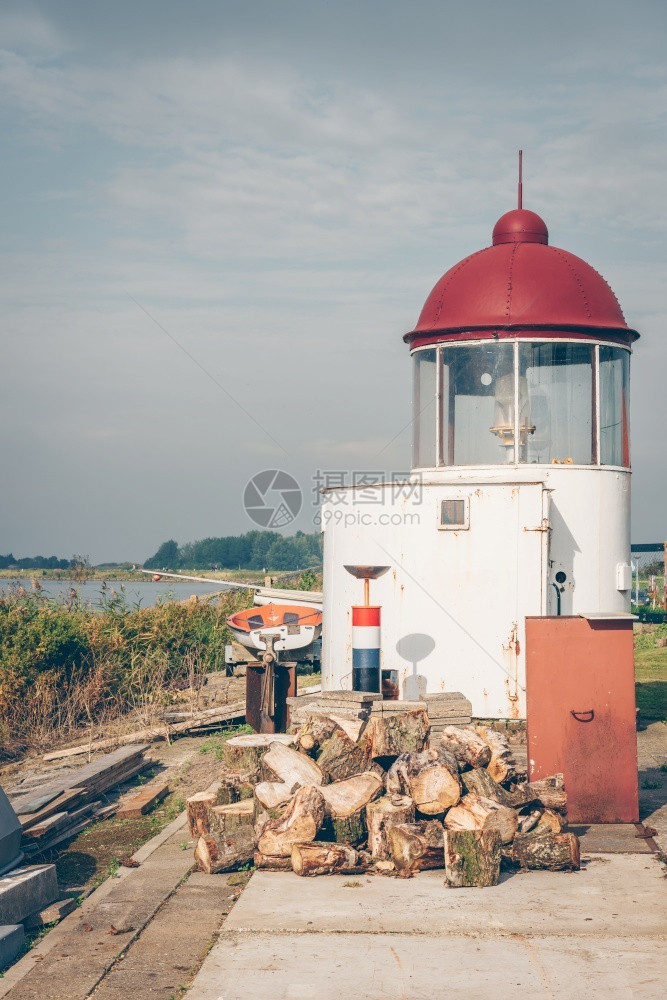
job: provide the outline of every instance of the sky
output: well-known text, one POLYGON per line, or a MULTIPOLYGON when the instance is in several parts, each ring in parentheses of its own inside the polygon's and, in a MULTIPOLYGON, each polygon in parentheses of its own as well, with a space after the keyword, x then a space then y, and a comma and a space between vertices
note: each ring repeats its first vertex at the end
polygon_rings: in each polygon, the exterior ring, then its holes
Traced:
POLYGON ((318 472, 405 471, 410 464, 410 364, 402 334, 413 327, 428 293, 440 275, 464 256, 488 244, 496 218, 515 205, 517 149, 524 149, 524 206, 543 215, 553 243, 581 256, 603 274, 618 296, 628 323, 642 334, 632 361, 633 542, 658 541, 667 536, 665 434, 667 203, 667 7, 662 0, 562 0, 435 2, 284 0, 118 0, 110 5, 78 0, 0 0, 0 358, 1 553, 90 556, 92 561, 143 561, 163 542, 239 533, 255 528, 243 509, 243 489, 254 473, 279 467, 296 478, 305 494, 302 514, 288 529, 314 530, 312 498, 318 472))

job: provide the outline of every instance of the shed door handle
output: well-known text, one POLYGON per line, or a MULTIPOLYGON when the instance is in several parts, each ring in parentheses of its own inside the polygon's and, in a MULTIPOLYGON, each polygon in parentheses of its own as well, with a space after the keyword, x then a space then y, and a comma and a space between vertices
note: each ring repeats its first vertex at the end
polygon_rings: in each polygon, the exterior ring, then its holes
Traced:
POLYGON ((593 709, 582 712, 578 712, 571 709, 571 714, 577 721, 584 722, 591 722, 594 718, 594 711, 593 709))

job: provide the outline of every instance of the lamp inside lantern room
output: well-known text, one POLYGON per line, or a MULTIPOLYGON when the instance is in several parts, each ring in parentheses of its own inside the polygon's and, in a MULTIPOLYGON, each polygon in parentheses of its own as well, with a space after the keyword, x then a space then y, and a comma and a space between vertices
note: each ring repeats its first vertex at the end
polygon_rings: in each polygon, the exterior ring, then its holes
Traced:
MULTIPOLYGON (((500 439, 501 446, 506 449, 506 462, 514 463, 515 427, 515 383, 513 374, 507 374, 497 379, 494 389, 494 420, 490 431, 500 439)), ((524 375, 518 378, 518 417, 517 424, 519 432, 519 461, 526 461, 526 444, 528 435, 535 433, 536 428, 531 422, 531 410, 527 379, 524 375)), ((491 376, 482 375, 482 382, 486 378, 491 382, 491 376)))

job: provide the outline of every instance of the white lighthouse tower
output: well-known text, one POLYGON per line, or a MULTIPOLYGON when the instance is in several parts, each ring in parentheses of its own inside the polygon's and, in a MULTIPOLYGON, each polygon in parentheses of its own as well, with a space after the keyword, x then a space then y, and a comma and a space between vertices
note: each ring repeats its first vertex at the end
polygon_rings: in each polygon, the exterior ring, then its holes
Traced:
POLYGON ((358 602, 358 585, 345 565, 390 566, 390 570, 374 583, 374 602, 382 607, 381 668, 397 671, 400 698, 411 699, 443 691, 461 691, 471 700, 474 716, 522 719, 525 715, 525 616, 610 614, 630 611, 630 535, 629 373, 631 346, 638 334, 628 327, 612 289, 590 265, 568 252, 549 245, 547 226, 537 214, 519 208, 504 215, 494 227, 492 245, 460 261, 440 279, 427 299, 415 329, 405 335, 413 363, 413 470, 408 482, 327 490, 323 494, 324 562, 323 688, 352 688, 351 606, 358 602))

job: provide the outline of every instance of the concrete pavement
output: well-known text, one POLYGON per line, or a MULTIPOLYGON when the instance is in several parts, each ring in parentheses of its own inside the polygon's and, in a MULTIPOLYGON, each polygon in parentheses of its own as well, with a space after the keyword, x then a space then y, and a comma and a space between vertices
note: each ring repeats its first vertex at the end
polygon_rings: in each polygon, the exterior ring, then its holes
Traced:
POLYGON ((410 880, 336 876, 305 880, 289 873, 257 872, 223 927, 220 938, 205 961, 188 994, 189 1000, 338 1000, 352 995, 357 1000, 427 1000, 458 995, 476 1000, 503 1000, 525 992, 537 1000, 607 1000, 611 997, 663 1000, 667 961, 665 883, 662 866, 653 855, 598 855, 587 858, 581 873, 524 873, 504 877, 496 888, 447 890, 440 871, 422 873, 410 880))

